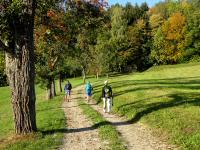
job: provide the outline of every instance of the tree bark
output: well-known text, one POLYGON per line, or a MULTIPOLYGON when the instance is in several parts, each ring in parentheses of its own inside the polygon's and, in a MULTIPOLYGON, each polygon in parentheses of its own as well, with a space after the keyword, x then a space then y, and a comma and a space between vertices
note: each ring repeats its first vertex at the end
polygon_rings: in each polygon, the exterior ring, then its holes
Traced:
POLYGON ((122 73, 122 68, 120 63, 119 66, 119 72, 122 73))
POLYGON ((35 0, 24 0, 23 3, 25 7, 22 11, 22 15, 20 16, 21 20, 17 17, 11 20, 12 24, 9 25, 12 29, 13 37, 12 41, 8 45, 12 52, 6 51, 6 73, 8 77, 9 84, 11 89, 12 95, 11 99, 14 117, 14 121, 15 131, 18 134, 23 134, 32 132, 37 130, 36 123, 35 100, 36 102, 34 81, 35 77, 34 54, 33 32, 34 26, 35 0))
POLYGON ((52 96, 55 97, 56 95, 56 90, 55 83, 55 79, 53 78, 51 82, 51 86, 52 96))
POLYGON ((21 59, 17 59, 12 57, 11 58, 9 54, 6 54, 6 70, 9 81, 10 86, 12 93, 12 101, 11 99, 13 109, 14 117, 15 131, 17 134, 22 133, 28 133, 37 130, 36 125, 35 99, 36 101, 35 95, 34 78, 35 74, 33 61, 30 60, 30 54, 29 50, 24 47, 23 52, 21 59))
POLYGON ((55 83, 54 77, 50 77, 48 81, 47 90, 47 99, 49 100, 55 97, 56 96, 55 83))
POLYGON ((85 85, 86 75, 85 70, 83 66, 82 74, 83 72, 83 82, 85 85))
POLYGON ((96 77, 98 81, 99 78, 99 74, 97 70, 96 77))

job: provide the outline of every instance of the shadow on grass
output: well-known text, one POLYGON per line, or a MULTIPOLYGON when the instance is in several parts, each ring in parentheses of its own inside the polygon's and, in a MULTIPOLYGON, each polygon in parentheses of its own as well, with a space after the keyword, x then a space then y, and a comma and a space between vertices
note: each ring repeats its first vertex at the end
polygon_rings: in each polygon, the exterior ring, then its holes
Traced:
MULTIPOLYGON (((180 94, 175 94, 167 95, 171 100, 167 102, 158 102, 145 105, 142 107, 146 107, 143 110, 135 114, 135 116, 131 119, 127 121, 119 122, 112 122, 105 121, 98 123, 94 124, 93 126, 81 128, 73 129, 56 129, 43 131, 39 131, 41 132, 45 135, 47 135, 57 133, 70 133, 83 132, 92 130, 97 129, 102 126, 109 125, 118 126, 122 126, 132 124, 137 122, 143 117, 152 113, 153 112, 160 110, 183 105, 192 106, 200 106, 200 94, 198 93, 178 93, 180 94)), ((138 107, 136 106, 139 101, 137 101, 135 102, 123 105, 120 107, 127 107, 129 106, 135 108, 133 107, 138 107)))
POLYGON ((45 135, 47 135, 57 133, 72 133, 83 132, 97 129, 102 126, 111 125, 111 123, 107 121, 102 121, 104 122, 97 123, 92 126, 88 127, 81 128, 71 129, 66 129, 68 128, 64 129, 57 129, 42 131, 39 132, 43 133, 45 135))
POLYGON ((181 78, 157 79, 141 80, 129 80, 113 82, 112 85, 113 87, 113 91, 118 88, 123 88, 121 87, 128 88, 127 90, 123 90, 116 92, 114 92, 114 96, 119 96, 128 93, 143 90, 153 89, 158 88, 168 88, 185 89, 189 89, 196 90, 200 89, 200 77, 191 77, 187 78, 181 78))
MULTIPOLYGON (((132 92, 136 92, 136 91, 153 89, 158 88, 167 88, 186 89, 192 89, 196 90, 200 89, 200 76, 195 76, 197 77, 178 78, 171 78, 157 79, 139 80, 124 80, 112 82, 109 84, 111 85, 113 90, 114 96, 115 97, 132 92), (120 91, 117 91, 119 87, 120 91), (120 88, 124 88, 125 89, 120 89, 120 88), (116 91, 118 92, 115 92, 116 91)), ((98 95, 98 98, 96 98, 96 104, 99 104, 102 100, 101 96, 101 92, 103 85, 103 84, 95 86, 94 85, 94 89, 95 89, 93 93, 94 95, 98 95)))
POLYGON ((97 129, 103 126, 110 125, 118 126, 127 125, 131 124, 132 123, 127 121, 123 122, 113 122, 113 123, 106 121, 102 121, 104 122, 97 123, 92 126, 88 127, 80 128, 72 129, 68 128, 70 129, 65 128, 67 129, 55 129, 51 130, 39 131, 40 132, 44 135, 49 135, 57 133, 72 133, 85 132, 97 129))
MULTIPOLYGON (((181 84, 182 87, 183 84, 188 85, 188 84, 199 85, 200 83, 200 76, 198 76, 196 77, 179 78, 172 78, 156 79, 140 80, 125 80, 113 82, 111 84, 113 88, 119 88, 128 86, 139 85, 150 85, 154 84, 159 85, 166 85, 170 86, 175 84, 177 85, 181 84)), ((196 87, 200 88, 200 86, 193 86, 196 87)))
MULTIPOLYGON (((133 123, 138 122, 142 117, 147 115, 151 113, 159 110, 166 109, 171 107, 175 107, 183 105, 196 106, 200 106, 200 97, 199 93, 181 93, 179 94, 172 94, 167 96, 170 98, 172 98, 172 100, 167 102, 158 102, 149 104, 144 107, 147 107, 143 110, 137 113, 136 114, 133 118, 128 121, 128 122, 133 123)), ((129 105, 133 105, 130 107, 136 107, 132 104, 129 105)), ((129 106, 128 104, 127 106, 129 106)))

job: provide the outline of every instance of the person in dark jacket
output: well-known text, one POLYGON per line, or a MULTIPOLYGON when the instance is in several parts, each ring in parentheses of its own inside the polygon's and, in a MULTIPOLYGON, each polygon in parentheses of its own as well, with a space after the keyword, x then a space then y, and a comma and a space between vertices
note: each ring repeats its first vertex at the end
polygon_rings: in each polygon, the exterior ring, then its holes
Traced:
POLYGON ((65 94, 65 101, 68 101, 68 103, 71 97, 71 92, 72 86, 70 82, 68 80, 64 88, 65 94))
POLYGON ((112 104, 112 101, 113 95, 111 86, 109 85, 107 79, 104 83, 104 88, 103 86, 102 91, 103 105, 103 110, 106 114, 106 112, 110 113, 112 104))

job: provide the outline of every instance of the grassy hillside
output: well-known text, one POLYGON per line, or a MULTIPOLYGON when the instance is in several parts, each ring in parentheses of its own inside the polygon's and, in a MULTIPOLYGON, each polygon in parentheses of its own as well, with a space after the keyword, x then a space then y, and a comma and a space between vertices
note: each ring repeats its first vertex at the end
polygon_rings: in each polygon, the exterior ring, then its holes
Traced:
MULTIPOLYGON (((164 66, 153 67, 145 72, 141 73, 134 73, 126 75, 111 77, 109 80, 114 92, 114 106, 113 111, 119 114, 127 117, 129 121, 133 123, 139 121, 143 122, 156 129, 154 133, 162 138, 167 139, 169 138, 169 142, 174 143, 178 145, 183 149, 192 150, 199 150, 200 148, 200 102, 200 64, 184 64, 180 65, 164 66)), ((95 86, 95 94, 94 96, 98 103, 101 103, 100 95, 102 86, 102 83, 96 83, 95 86)))
MULTIPOLYGON (((60 95, 51 100, 46 100, 46 91, 39 86, 36 86, 36 95, 37 97, 36 106, 37 118, 36 116, 37 122, 38 132, 34 134, 30 135, 25 136, 27 137, 13 136, 14 134, 13 116, 12 109, 10 97, 10 92, 9 87, 4 87, 0 88, 0 144, 0 149, 4 149, 2 148, 13 150, 25 149, 29 150, 34 149, 32 150, 50 149, 54 149, 60 145, 62 141, 63 133, 55 132, 61 129, 65 128, 65 120, 64 113, 61 108, 61 105, 63 101, 64 96, 64 92, 58 94, 60 95)), ((82 80, 80 79, 71 79, 70 82, 72 83, 73 87, 78 85, 80 84, 82 80)), ((64 87, 64 82, 63 85, 64 87)))
MULTIPOLYGON (((153 67, 142 73, 135 73, 123 75, 116 75, 108 79, 112 87, 115 95, 114 100, 114 106, 113 110, 114 112, 127 117, 129 121, 133 123, 140 121, 148 125, 154 129, 154 133, 162 138, 178 145, 183 149, 192 150, 200 150, 200 108, 199 110, 200 102, 200 64, 181 64, 183 65, 163 66, 153 67)), ((10 101, 10 93, 8 87, 0 88, 0 128, 0 147, 7 145, 6 149, 47 149, 56 148, 61 142, 61 138, 63 137, 63 133, 56 132, 56 130, 63 129, 65 124, 64 114, 60 108, 63 98, 63 94, 50 101, 45 100, 45 91, 38 87, 36 88, 37 98, 36 106, 37 112, 37 124, 39 132, 33 135, 29 135, 26 139, 16 138, 12 138, 13 130, 12 111, 10 101)), ((101 89, 103 85, 104 77, 97 82, 94 82, 95 80, 91 78, 90 80, 94 86, 95 91, 94 96, 98 103, 101 104, 102 100, 100 98, 101 89)), ((72 86, 80 85, 82 81, 81 79, 71 79, 72 86)))

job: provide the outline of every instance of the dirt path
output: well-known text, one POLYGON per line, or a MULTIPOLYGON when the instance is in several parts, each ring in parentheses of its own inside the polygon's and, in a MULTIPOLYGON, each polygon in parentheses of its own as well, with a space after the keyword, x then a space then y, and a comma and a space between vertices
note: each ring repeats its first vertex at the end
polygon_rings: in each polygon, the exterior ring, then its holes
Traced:
POLYGON ((77 101, 80 100, 80 94, 77 93, 80 88, 73 89, 72 98, 73 99, 69 102, 65 102, 63 103, 63 107, 67 121, 67 132, 63 141, 63 146, 59 149, 62 150, 96 150, 103 149, 102 146, 102 145, 98 137, 98 133, 97 129, 92 129, 92 124, 86 117, 83 113, 81 109, 78 105, 77 101))
POLYGON ((166 143, 161 141, 155 137, 151 135, 151 133, 150 129, 149 129, 142 124, 138 122, 133 124, 128 123, 125 119, 116 115, 112 114, 104 113, 102 107, 98 106, 100 105, 95 105, 94 101, 89 104, 93 104, 90 106, 92 107, 97 111, 101 113, 107 121, 111 122, 116 128, 124 140, 127 148, 129 150, 178 150, 175 146, 167 144, 166 143))
MULTIPOLYGON (((98 132, 96 129, 92 129, 92 123, 87 119, 78 105, 77 101, 82 97, 83 98, 84 97, 82 87, 77 88, 73 90, 72 100, 69 102, 64 102, 63 105, 63 109, 64 109, 67 120, 67 125, 68 131, 65 136, 63 143, 64 143, 63 147, 59 149, 61 150, 97 150, 104 149, 105 146, 102 141, 101 143, 98 137, 98 132), (78 92, 82 92, 82 94, 78 94, 78 92)), ((92 107, 103 115, 106 120, 112 123, 116 128, 120 134, 125 143, 126 146, 128 150, 178 150, 175 146, 166 144, 166 143, 161 141, 155 137, 151 135, 151 131, 146 127, 142 124, 138 122, 133 124, 127 123, 127 121, 123 118, 113 114, 108 114, 103 112, 102 107, 98 106, 100 105, 95 105, 94 101, 90 103, 92 107)))

